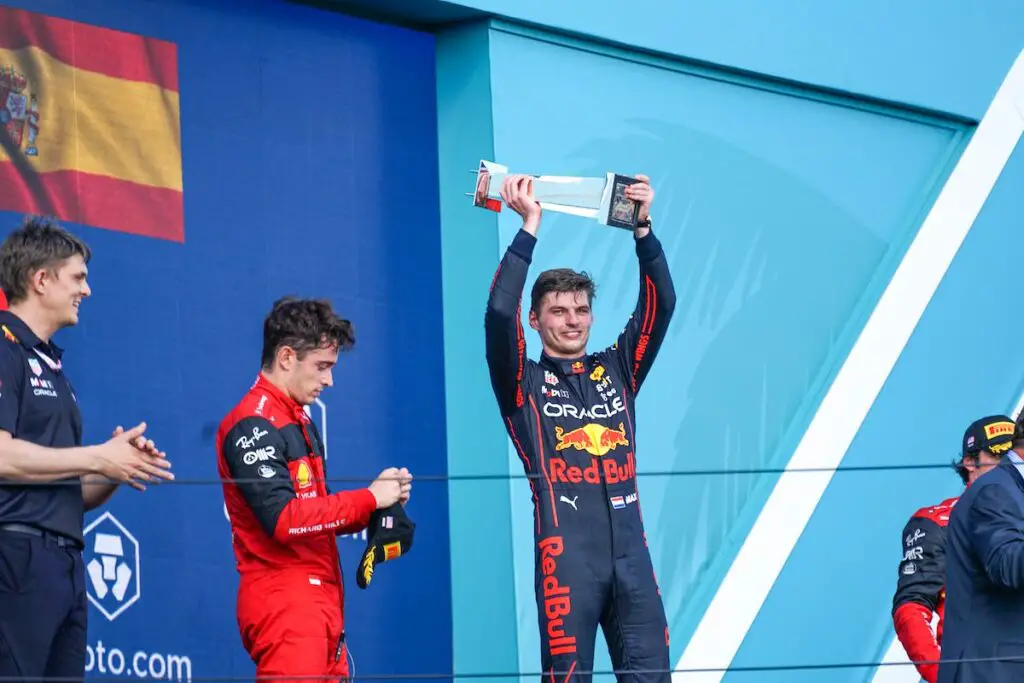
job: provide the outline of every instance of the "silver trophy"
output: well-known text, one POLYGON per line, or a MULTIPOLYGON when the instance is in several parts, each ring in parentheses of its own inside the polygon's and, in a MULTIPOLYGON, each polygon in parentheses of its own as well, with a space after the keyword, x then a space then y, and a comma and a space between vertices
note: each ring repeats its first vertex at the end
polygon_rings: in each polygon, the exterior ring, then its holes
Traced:
MULTIPOLYGON (((595 219, 599 224, 628 230, 636 229, 640 205, 625 196, 625 187, 641 181, 625 175, 606 173, 604 177, 586 177, 545 175, 533 176, 533 194, 544 210, 559 212, 595 219)), ((474 206, 497 212, 501 212, 502 204, 500 190, 508 173, 506 166, 481 159, 478 169, 472 172, 476 175, 475 192, 466 194, 472 197, 474 206)))

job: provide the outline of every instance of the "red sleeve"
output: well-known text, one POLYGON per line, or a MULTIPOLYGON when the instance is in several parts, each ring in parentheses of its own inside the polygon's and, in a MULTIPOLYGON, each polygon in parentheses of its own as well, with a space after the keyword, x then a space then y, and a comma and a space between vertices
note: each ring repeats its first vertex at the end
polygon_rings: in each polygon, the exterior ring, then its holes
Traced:
POLYGON ((221 449, 228 471, 265 532, 281 542, 318 534, 351 533, 365 528, 376 505, 376 499, 368 488, 335 493, 322 497, 306 499, 297 495, 285 456, 287 444, 273 424, 262 416, 247 416, 236 422, 223 439, 221 449))
POLYGON ((938 671, 938 663, 940 656, 940 649, 931 627, 932 611, 921 604, 908 602, 899 606, 894 612, 893 619, 897 635, 909 657, 914 663, 921 677, 930 683, 936 683, 938 671))
POLYGON ((376 498, 368 488, 358 490, 338 492, 325 497, 309 499, 293 498, 288 502, 278 516, 274 534, 276 540, 283 542, 293 539, 326 532, 334 534, 359 532, 368 525, 370 517, 377 507, 376 498))

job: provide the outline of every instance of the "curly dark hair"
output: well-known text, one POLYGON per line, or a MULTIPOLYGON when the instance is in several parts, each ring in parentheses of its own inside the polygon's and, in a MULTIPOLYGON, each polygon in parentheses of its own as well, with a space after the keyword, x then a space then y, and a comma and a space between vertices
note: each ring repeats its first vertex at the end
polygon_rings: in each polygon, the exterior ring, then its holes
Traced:
POLYGON ((349 351, 355 344, 354 328, 351 322, 338 316, 328 300, 301 299, 287 296, 277 300, 264 321, 262 367, 269 370, 280 348, 287 346, 294 348, 300 360, 310 351, 319 348, 336 348, 340 351, 349 351))
POLYGON ((587 272, 579 272, 566 268, 544 270, 538 277, 533 286, 531 294, 531 310, 540 314, 540 307, 543 297, 550 292, 560 293, 567 292, 573 293, 580 292, 588 294, 588 303, 592 303, 596 296, 596 286, 587 272))
POLYGON ((21 226, 9 234, 0 247, 0 287, 11 304, 20 302, 27 297, 30 277, 40 269, 53 269, 74 255, 80 255, 87 264, 91 258, 91 251, 84 241, 64 229, 54 220, 47 217, 31 216, 26 218, 21 226))
POLYGON ((964 462, 969 459, 973 460, 975 465, 978 465, 978 458, 981 451, 975 450, 963 453, 960 457, 955 459, 951 464, 952 467, 961 479, 964 486, 968 483, 970 474, 969 470, 964 466, 964 462))

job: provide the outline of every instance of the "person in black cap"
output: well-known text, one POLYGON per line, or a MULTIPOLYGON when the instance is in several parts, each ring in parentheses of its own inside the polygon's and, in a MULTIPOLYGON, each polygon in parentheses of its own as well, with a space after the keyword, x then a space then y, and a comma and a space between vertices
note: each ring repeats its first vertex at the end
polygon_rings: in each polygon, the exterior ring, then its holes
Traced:
MULTIPOLYGON (((945 545, 948 519, 960 496, 954 496, 935 504, 920 508, 910 518, 902 530, 901 539, 903 554, 899 563, 896 587, 893 597, 891 614, 898 639, 923 680, 929 683, 936 683, 944 625, 945 589, 945 545), (931 624, 934 615, 938 617, 934 631, 931 624)), ((981 419, 971 424, 963 436, 961 453, 953 465, 965 487, 969 487, 976 478, 999 463, 999 455, 1011 447, 1012 436, 1007 417, 998 415, 981 419)))
POLYGON ((415 524, 408 516, 402 503, 396 503, 389 507, 375 511, 370 517, 367 546, 360 563, 357 575, 357 585, 364 590, 370 583, 376 565, 395 559, 407 553, 412 546, 415 524))
POLYGON ((963 437, 960 461, 953 466, 967 483, 999 464, 1002 455, 1010 451, 1013 446, 1017 429, 1013 420, 1004 415, 993 415, 976 420, 968 426, 963 437))
POLYGON ((970 453, 974 466, 986 468, 962 494, 949 519, 946 544, 946 587, 945 624, 937 683, 959 683, 1019 681, 1024 654, 1024 621, 1019 617, 1024 611, 1024 461, 1024 440, 1017 438, 1018 429, 1013 420, 1002 414, 973 422, 964 435, 965 463, 970 453))

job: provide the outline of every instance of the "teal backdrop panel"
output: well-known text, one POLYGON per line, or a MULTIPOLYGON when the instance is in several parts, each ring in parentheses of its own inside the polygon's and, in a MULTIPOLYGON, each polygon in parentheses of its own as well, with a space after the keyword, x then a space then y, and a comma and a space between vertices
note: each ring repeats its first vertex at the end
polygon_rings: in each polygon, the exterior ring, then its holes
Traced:
MULTIPOLYGON (((512 544, 504 430, 493 401, 484 358, 483 313, 499 247, 492 214, 475 209, 464 193, 474 188, 470 172, 481 158, 493 156, 491 83, 488 54, 490 36, 486 23, 450 30, 437 39, 438 146, 444 305, 445 392, 449 482, 434 480, 421 485, 448 490, 451 547, 453 667, 460 675, 516 671, 516 627, 514 595, 506 588, 512 585, 512 544)), ((441 344, 439 340, 423 340, 423 344, 441 344)), ((514 678, 502 683, 518 683, 514 678)))
POLYGON ((408 16, 440 24, 470 15, 499 17, 529 25, 662 55, 687 58, 768 77, 786 79, 979 119, 1024 43, 1024 4, 1016 0, 950 0, 931 2, 770 0, 634 0, 625 5, 615 0, 416 0, 325 0, 344 6, 361 5, 365 11, 408 16))
MULTIPOLYGON (((653 217, 673 268, 679 302, 666 342, 638 404, 638 467, 649 540, 671 627, 674 663, 764 501, 773 475, 685 476, 686 471, 782 467, 965 142, 958 124, 793 90, 774 90, 762 82, 729 79, 713 72, 687 71, 669 62, 641 61, 622 53, 500 25, 491 34, 490 55, 495 159, 515 171, 592 176, 608 171, 649 174, 658 193, 653 217), (684 471, 678 476, 644 476, 665 471, 684 471)), ((623 326, 637 295, 637 272, 630 235, 575 216, 547 215, 526 289, 541 270, 565 265, 591 272, 598 284, 592 347, 608 343, 623 326)), ((539 671, 537 623, 533 597, 531 508, 527 482, 521 477, 510 481, 520 670, 539 671)), ((519 228, 519 218, 506 210, 499 219, 501 251, 519 228)), ((599 637, 596 670, 609 670, 603 637, 599 637)), ((527 328, 527 353, 535 359, 540 350, 538 337, 527 328)), ((505 443, 510 470, 521 473, 521 464, 505 443)))
MULTIPOLYGON (((964 429, 975 419, 998 413, 1012 416, 1024 383, 1024 321, 1009 313, 1003 278, 982 276, 995 264, 1024 249, 1024 236, 1019 229, 1020 188, 1024 182, 1024 146, 1020 142, 995 186, 843 460, 842 467, 859 468, 904 464, 932 469, 838 472, 832 480, 731 664, 738 667, 878 661, 894 636, 890 607, 904 550, 902 528, 916 510, 962 493, 963 484, 950 465, 958 454, 964 429), (821 596, 816 600, 800 600, 805 595, 821 596)), ((777 671, 756 674, 735 672, 722 679, 726 683, 813 683, 825 676, 833 683, 855 683, 895 673, 866 667, 833 670, 777 671)), ((908 670, 903 680, 917 680, 908 670)))

